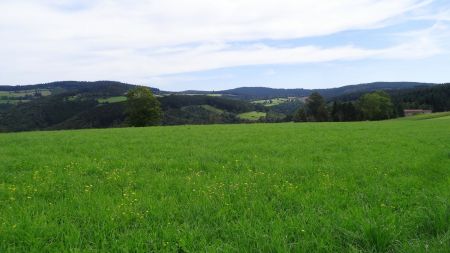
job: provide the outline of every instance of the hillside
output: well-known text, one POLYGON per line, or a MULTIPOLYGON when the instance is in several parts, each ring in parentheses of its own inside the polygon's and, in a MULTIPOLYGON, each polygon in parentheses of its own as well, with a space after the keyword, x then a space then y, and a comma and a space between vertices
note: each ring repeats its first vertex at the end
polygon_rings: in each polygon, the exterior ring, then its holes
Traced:
POLYGON ((358 92, 363 93, 373 92, 378 90, 391 91, 428 87, 436 85, 436 84, 425 83, 411 82, 375 82, 373 83, 363 84, 343 86, 343 87, 327 89, 319 89, 313 90, 319 92, 323 97, 328 98, 335 97, 358 92))
MULTIPOLYGON (((137 86, 115 82, 102 81, 100 82, 59 82, 32 86, 2 87, 4 94, 0 99, 8 102, 0 105, 0 132, 40 130, 122 127, 127 126, 125 119, 125 104, 127 91, 137 86), (13 100, 18 103, 9 103, 13 100)), ((247 102, 219 97, 207 96, 197 96, 169 95, 168 93, 153 89, 161 103, 163 113, 162 125, 193 124, 229 123, 246 122, 238 118, 237 114, 253 111, 266 111, 264 107, 247 102)))
MULTIPOLYGON (((450 111, 450 84, 440 84, 427 87, 423 87, 393 90, 388 90, 386 91, 391 97, 394 104, 398 111, 398 115, 402 115, 403 109, 411 108, 432 110, 434 112, 439 112, 450 111)), ((335 101, 344 102, 356 101, 366 92, 354 92, 347 94, 327 99, 331 102, 335 101)))
MULTIPOLYGON (((4 101, 0 107, 0 131, 16 131, 37 130, 50 129, 58 125, 64 125, 65 121, 77 116, 78 114, 82 115, 89 111, 96 110, 96 107, 103 105, 109 107, 109 103, 101 103, 101 99, 122 96, 130 89, 137 86, 122 83, 108 81, 90 82, 80 82, 69 81, 65 82, 57 82, 45 84, 17 86, 0 86, 0 101, 4 101)), ((92 122, 85 122, 84 125, 96 125, 92 122)), ((99 116, 104 117, 104 115, 95 115, 99 116)))
MULTIPOLYGON (((392 94, 397 110, 397 115, 402 115, 402 108, 409 107, 431 109, 438 111, 450 110, 448 86, 419 83, 372 83, 329 89, 314 90, 298 89, 275 89, 259 87, 246 87, 216 92, 197 91, 179 92, 169 92, 151 88, 160 101, 163 111, 162 125, 205 124, 255 122, 278 122, 289 121, 294 113, 304 104, 305 97, 314 91, 318 91, 330 101, 350 101, 355 100, 363 94, 377 90, 385 90, 392 94)), ((127 126, 125 114, 125 94, 136 85, 110 81, 84 82, 67 81, 44 84, 17 86, 0 86, 0 132, 39 130, 122 127, 127 126)))
MULTIPOLYGON (((0 86, 0 100, 10 100, 12 101, 16 98, 21 98, 21 100, 30 100, 44 96, 54 95, 71 92, 74 93, 90 93, 100 95, 110 96, 119 95, 124 93, 135 86, 135 85, 112 81, 81 82, 77 81, 60 81, 56 82, 30 85, 6 86, 0 86)), ((152 88, 153 92, 157 94, 159 93, 159 89, 152 88)))
MULTIPOLYGON (((60 95, 73 96, 79 95, 80 96, 89 96, 98 98, 118 96, 121 96, 136 85, 134 85, 111 81, 84 82, 72 81, 62 81, 58 82, 30 85, 8 86, 0 86, 0 113, 8 110, 19 104, 22 104, 41 99, 44 97, 56 96, 60 95)), ((153 92, 158 94, 160 90, 152 88, 153 92)))
POLYGON ((375 82, 373 83, 364 84, 341 86, 343 87, 324 89, 279 89, 263 87, 244 87, 232 89, 213 92, 197 91, 187 91, 183 93, 192 94, 218 94, 248 100, 267 99, 293 97, 302 97, 309 96, 312 92, 316 91, 326 98, 336 97, 358 92, 366 93, 378 90, 397 90, 431 86, 436 84, 411 82, 375 82))
POLYGON ((229 125, 160 127, 0 134, 0 252, 62 252, 69 249, 75 252, 293 252, 418 252, 449 252, 450 170, 449 166, 450 134, 450 118, 441 117, 427 120, 398 120, 381 122, 229 125))

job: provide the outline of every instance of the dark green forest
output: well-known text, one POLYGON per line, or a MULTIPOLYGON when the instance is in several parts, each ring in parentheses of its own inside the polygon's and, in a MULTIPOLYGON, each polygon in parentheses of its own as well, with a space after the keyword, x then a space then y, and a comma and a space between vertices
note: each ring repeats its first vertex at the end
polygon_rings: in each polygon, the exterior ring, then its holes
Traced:
POLYGON ((182 93, 195 94, 207 94, 212 93, 219 94, 245 100, 260 99, 270 99, 282 97, 305 97, 310 95, 314 92, 319 92, 324 98, 332 98, 338 96, 342 96, 350 94, 371 92, 379 90, 398 90, 433 86, 434 84, 429 83, 407 82, 377 82, 365 84, 349 85, 335 88, 323 89, 279 89, 263 87, 243 87, 232 89, 212 92, 198 91, 187 91, 182 93))
MULTIPOLYGON (((20 86, 0 86, 4 100, 6 96, 6 103, 0 103, 0 132, 18 131, 66 129, 123 127, 130 126, 126 120, 126 101, 108 102, 108 98, 125 96, 129 90, 138 86, 116 82, 100 81, 102 82, 59 82, 47 84, 20 86), (38 93, 44 90, 51 95, 42 95, 38 93), (26 102, 11 103, 15 100, 26 102)), ((237 117, 238 114, 250 111, 266 111, 265 107, 253 104, 248 101, 203 95, 194 96, 175 93, 169 95, 157 89, 152 88, 152 92, 157 95, 162 111, 161 125, 200 124, 223 123, 237 123, 244 122, 237 117)))
MULTIPOLYGON (((404 117, 403 111, 406 109, 420 109, 431 110, 434 112, 441 112, 450 111, 450 84, 441 84, 428 87, 422 87, 397 90, 387 90, 383 91, 391 98, 393 108, 392 117, 404 117)), ((352 121, 365 120, 365 119, 358 107, 358 101, 368 93, 359 92, 349 94, 335 97, 328 100, 328 104, 331 109, 331 117, 333 121, 352 121)))

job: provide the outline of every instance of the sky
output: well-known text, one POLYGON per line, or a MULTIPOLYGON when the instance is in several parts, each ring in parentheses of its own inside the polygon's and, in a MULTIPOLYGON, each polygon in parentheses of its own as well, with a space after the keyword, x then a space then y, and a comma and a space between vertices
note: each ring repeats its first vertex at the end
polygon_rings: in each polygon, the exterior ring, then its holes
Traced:
POLYGON ((410 81, 440 83, 450 82, 450 0, 213 0, 0 0, 0 85, 22 85, 64 80, 92 81, 99 80, 112 80, 155 87, 173 91, 193 89, 204 90, 218 90, 244 86, 261 86, 279 88, 325 88, 378 81, 410 81))

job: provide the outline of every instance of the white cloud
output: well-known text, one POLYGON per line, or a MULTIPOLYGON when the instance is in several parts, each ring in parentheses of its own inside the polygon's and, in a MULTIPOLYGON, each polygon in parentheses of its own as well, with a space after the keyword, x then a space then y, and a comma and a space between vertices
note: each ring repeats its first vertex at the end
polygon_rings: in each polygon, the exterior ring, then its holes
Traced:
POLYGON ((14 25, 28 32, 28 36, 40 39, 90 39, 90 42, 109 43, 120 47, 124 42, 132 46, 162 46, 221 41, 235 41, 269 39, 288 39, 324 35, 346 30, 373 27, 388 19, 402 14, 421 5, 425 1, 413 0, 341 0, 337 1, 319 0, 268 0, 264 1, 254 0, 163 0, 117 0, 113 1, 101 0, 92 1, 91 5, 78 11, 72 11, 78 1, 62 1, 66 4, 55 5, 61 1, 16 1, 6 0, 0 4, 3 11, 0 21, 5 25, 14 25), (68 9, 55 8, 55 6, 73 6, 68 9))
POLYGON ((301 63, 372 58, 410 58, 425 57, 440 52, 439 45, 434 40, 433 34, 422 34, 420 39, 413 42, 402 43, 383 49, 367 49, 350 45, 337 45, 333 47, 303 46, 285 48, 263 44, 263 39, 283 40, 325 35, 356 29, 371 29, 385 25, 388 21, 403 17, 410 11, 424 6, 430 2, 421 0, 341 0, 337 1, 321 0, 189 0, 90 0, 74 1, 38 0, 34 1, 2 0, 0 4, 1 15, 0 20, 0 52, 2 59, 0 66, 0 83, 34 82, 67 79, 95 80, 100 79, 115 79, 127 81, 141 81, 150 76, 162 75, 248 65, 301 63), (247 42, 245 46, 235 46, 234 42, 247 42))

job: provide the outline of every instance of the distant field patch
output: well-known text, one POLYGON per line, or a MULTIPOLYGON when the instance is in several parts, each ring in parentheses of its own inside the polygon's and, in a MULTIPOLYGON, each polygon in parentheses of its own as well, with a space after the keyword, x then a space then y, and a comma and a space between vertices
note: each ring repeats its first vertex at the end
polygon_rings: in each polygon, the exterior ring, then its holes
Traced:
POLYGON ((13 91, 0 91, 0 104, 16 104, 28 102, 33 99, 38 98, 42 96, 47 96, 51 94, 50 90, 44 89, 37 89, 35 90, 13 91))
POLYGON ((29 96, 35 96, 36 94, 42 96, 47 96, 51 95, 51 91, 47 89, 36 89, 38 90, 33 90, 15 91, 0 91, 0 100, 2 97, 15 98, 19 98, 29 96))
POLYGON ((450 112, 438 112, 440 113, 424 114, 413 116, 400 118, 400 120, 420 120, 435 119, 450 116, 450 112))
POLYGON ((224 113, 224 111, 215 107, 208 105, 201 105, 202 108, 208 111, 215 113, 220 114, 224 113))
POLYGON ((434 119, 438 120, 449 120, 450 118, 450 114, 449 116, 445 116, 437 118, 434 119))
POLYGON ((124 96, 114 96, 116 97, 102 98, 98 99, 97 101, 100 103, 117 103, 126 101, 128 99, 124 96))
POLYGON ((288 98, 278 98, 263 100, 257 100, 252 102, 253 104, 257 104, 262 105, 269 107, 275 106, 290 102, 300 101, 302 99, 300 98, 292 97, 288 98))
POLYGON ((248 112, 240 114, 237 116, 241 119, 247 120, 256 121, 264 117, 266 117, 266 113, 262 112, 261 112, 251 111, 253 112, 248 112))
POLYGON ((0 104, 16 104, 28 102, 31 100, 4 100, 0 99, 0 104))

